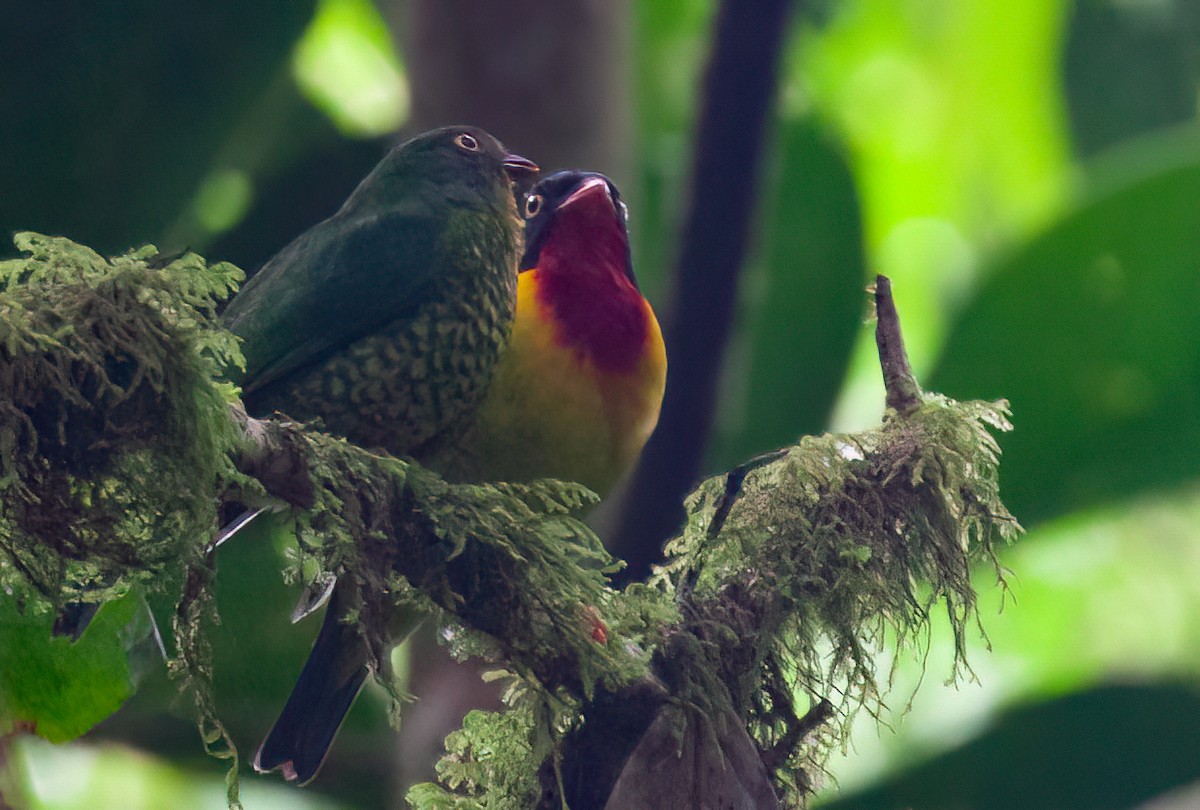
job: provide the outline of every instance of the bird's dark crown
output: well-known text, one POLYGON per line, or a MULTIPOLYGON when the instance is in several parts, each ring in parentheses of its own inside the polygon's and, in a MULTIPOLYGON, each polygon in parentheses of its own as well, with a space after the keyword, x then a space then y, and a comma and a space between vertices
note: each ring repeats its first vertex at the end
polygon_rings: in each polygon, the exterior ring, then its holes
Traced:
POLYGON ((625 246, 627 260, 624 264, 625 274, 636 287, 637 283, 632 267, 628 234, 628 212, 617 188, 610 178, 600 173, 575 170, 561 170, 545 177, 535 185, 526 199, 530 200, 536 196, 541 197, 539 209, 526 219, 526 248, 520 266, 520 270, 527 270, 537 266, 541 252, 554 226, 559 209, 577 190, 587 182, 596 178, 603 180, 606 185, 615 216, 615 225, 625 246))
POLYGON ((480 197, 502 199, 511 186, 505 162, 513 157, 497 139, 479 127, 460 125, 431 130, 393 147, 369 175, 365 178, 346 203, 346 208, 355 208, 363 204, 386 205, 398 184, 404 186, 429 184, 436 187, 438 194, 430 196, 430 202, 471 203, 480 197))

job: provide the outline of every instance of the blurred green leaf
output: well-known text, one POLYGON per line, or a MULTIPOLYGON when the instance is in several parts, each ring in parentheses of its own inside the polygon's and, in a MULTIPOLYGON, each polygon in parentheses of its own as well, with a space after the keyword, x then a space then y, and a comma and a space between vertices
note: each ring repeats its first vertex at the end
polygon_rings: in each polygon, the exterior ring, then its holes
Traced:
POLYGON ((1007 397, 1011 402, 1017 429, 1003 439, 1005 500, 1019 519, 1030 524, 1087 505, 1194 478, 1200 474, 1200 345, 1196 334, 1200 296, 1200 139, 1194 133, 1145 143, 1113 159, 1098 182, 1105 190, 995 269, 974 303, 963 312, 929 387, 957 397, 1007 397))
MULTIPOLYGON (((16 758, 22 771, 31 810, 209 810, 225 807, 226 782, 217 768, 204 773, 194 773, 146 753, 115 744, 89 745, 79 743, 55 747, 29 739, 20 741, 16 747, 16 758)), ((323 797, 320 793, 300 791, 293 786, 259 779, 244 779, 241 784, 241 797, 245 807, 254 810, 331 810, 352 806, 323 797)))
POLYGON ((213 172, 202 183, 193 202, 194 213, 201 226, 210 234, 221 233, 236 225, 244 216, 250 205, 252 194, 252 188, 249 178, 242 172, 230 168, 213 172))
POLYGON ((303 93, 329 117, 344 134, 362 137, 383 135, 399 128, 408 115, 409 94, 405 75, 392 43, 386 24, 370 0, 320 0, 316 14, 297 46, 292 62, 294 75, 303 93))
MULTIPOLYGON (((785 96, 808 104, 842 134, 860 193, 869 269, 891 277, 914 369, 921 378, 939 353, 949 324, 978 281, 979 259, 1041 227, 1061 207, 1069 156, 1060 86, 1059 48, 1069 6, 1064 0, 849 0, 836 8, 826 26, 805 28, 796 41, 797 56, 786 78, 785 96)), ((883 393, 871 334, 864 329, 855 348, 851 372, 834 420, 838 429, 859 429, 877 422, 883 393)))
POLYGON ((828 27, 807 31, 799 41, 800 56, 789 80, 804 88, 818 111, 838 126, 852 146, 867 205, 867 238, 873 252, 892 236, 892 230, 911 217, 945 217, 973 241, 1007 236, 1037 225, 1053 212, 1061 195, 1061 172, 1066 155, 1063 110, 1058 88, 1060 40, 1067 9, 1063 0, 1017 0, 1002 4, 981 0, 853 0, 842 5, 828 27))
POLYGON ((1192 684, 1168 682, 1105 686, 1007 710, 989 729, 963 746, 884 781, 878 787, 818 805, 825 810, 902 810, 913 807, 929 810, 968 808, 975 810, 1105 810, 1129 807, 1200 777, 1200 737, 1194 725, 1200 714, 1200 691, 1192 684))
POLYGON ((709 41, 713 4, 704 0, 667 0, 632 5, 635 26, 634 51, 638 186, 629 190, 634 258, 640 285, 650 301, 661 301, 673 259, 692 148, 692 126, 698 87, 709 41))
POLYGON ((53 612, 28 608, 23 615, 11 599, 0 598, 0 733, 16 728, 27 729, 54 743, 77 738, 117 710, 131 696, 147 665, 162 664, 152 637, 152 622, 140 596, 132 593, 103 605, 78 641, 52 636, 53 612))
POLYGON ((742 316, 730 355, 722 411, 718 417, 718 433, 711 466, 723 470, 753 455, 793 441, 800 435, 824 430, 856 336, 860 329, 865 299, 861 222, 856 190, 844 158, 823 127, 812 117, 788 118, 779 128, 776 147, 777 163, 763 203, 759 261, 748 267, 741 284, 742 316))
POLYGON ((1200 6, 1191 0, 1160 0, 1156 2, 1124 2, 1120 0, 1088 0, 1076 4, 1069 25, 1062 69, 1073 139, 1080 153, 1087 155, 1131 137, 1146 134, 1153 130, 1194 120, 1197 112, 1197 93, 1200 80, 1200 6))

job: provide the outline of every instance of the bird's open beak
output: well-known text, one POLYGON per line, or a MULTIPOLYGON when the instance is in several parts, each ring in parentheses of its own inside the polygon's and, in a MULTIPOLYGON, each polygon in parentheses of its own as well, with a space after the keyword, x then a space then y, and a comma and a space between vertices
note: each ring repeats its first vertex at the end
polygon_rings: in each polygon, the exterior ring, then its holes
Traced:
POLYGON ((615 213, 616 208, 606 181, 600 177, 590 177, 571 193, 559 206, 560 210, 567 208, 582 201, 590 199, 602 200, 607 204, 607 208, 615 213))
POLYGON ((517 180, 523 179, 527 176, 537 174, 540 170, 539 166, 531 160, 516 154, 507 154, 503 161, 505 169, 512 179, 517 180))

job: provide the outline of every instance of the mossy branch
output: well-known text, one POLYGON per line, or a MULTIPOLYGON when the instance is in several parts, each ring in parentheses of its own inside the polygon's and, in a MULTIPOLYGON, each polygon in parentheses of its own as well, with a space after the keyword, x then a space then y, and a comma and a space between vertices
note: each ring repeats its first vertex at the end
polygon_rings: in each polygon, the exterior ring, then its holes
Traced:
MULTIPOLYGON (((653 661, 657 693, 638 683, 587 704, 584 723, 566 741, 563 771, 588 775, 566 787, 571 808, 613 806, 762 806, 772 787, 790 806, 802 803, 831 748, 845 741, 852 715, 862 706, 879 713, 887 680, 877 672, 876 653, 886 644, 921 644, 933 606, 943 603, 956 636, 955 673, 967 668, 965 635, 978 614, 970 573, 975 561, 989 562, 1001 576, 995 548, 1020 530, 998 495, 998 447, 990 432, 1009 429, 1005 403, 959 402, 921 392, 909 367, 888 279, 880 277, 875 285, 877 337, 889 408, 882 427, 854 434, 805 437, 798 444, 758 457, 702 483, 687 500, 687 526, 667 547, 668 559, 651 584, 675 599, 681 619, 664 627, 653 661), (757 770, 746 765, 747 731, 759 756, 757 770)), ((553 787, 544 771, 543 788, 553 787)))
POLYGON ((615 565, 577 515, 595 500, 584 488, 564 483, 451 485, 414 463, 365 451, 304 424, 247 418, 221 373, 239 360, 233 340, 216 322, 216 306, 241 277, 237 269, 187 256, 161 260, 151 247, 110 261, 66 240, 23 234, 16 240, 29 258, 0 263, 0 585, 53 603, 109 595, 137 582, 179 593, 173 671, 194 697, 207 745, 221 756, 237 757, 213 712, 206 623, 213 619, 209 546, 221 500, 274 501, 296 513, 299 551, 294 573, 311 579, 334 574, 357 585, 359 626, 384 672, 388 616, 399 602, 415 602, 440 614, 462 651, 483 652, 503 662, 513 679, 505 714, 472 713, 439 768, 443 786, 421 785, 409 798, 428 807, 661 806, 662 792, 761 805, 778 797, 799 804, 856 707, 878 710, 883 692, 872 653, 889 638, 920 642, 934 604, 944 602, 959 640, 955 665, 965 666, 963 639, 976 612, 969 567, 1019 530, 997 493, 998 449, 990 431, 1008 429, 1005 404, 960 403, 920 391, 909 370, 887 281, 876 284, 880 350, 890 408, 881 428, 855 434, 809 437, 702 483, 688 501, 688 523, 668 547, 669 560, 650 584, 613 591, 606 580, 615 565))

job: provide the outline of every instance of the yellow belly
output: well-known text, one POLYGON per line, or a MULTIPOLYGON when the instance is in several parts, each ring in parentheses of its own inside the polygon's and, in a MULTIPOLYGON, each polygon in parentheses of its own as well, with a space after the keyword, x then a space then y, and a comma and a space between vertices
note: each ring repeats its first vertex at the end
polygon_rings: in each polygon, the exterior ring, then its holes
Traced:
POLYGON ((656 424, 665 385, 666 361, 660 328, 648 304, 642 301, 649 326, 640 361, 631 373, 616 374, 600 370, 579 350, 562 344, 560 337, 535 296, 536 274, 528 271, 519 277, 516 317, 510 342, 471 430, 452 454, 455 460, 439 464, 449 479, 523 481, 539 478, 555 478, 582 483, 603 496, 634 463, 656 424))

